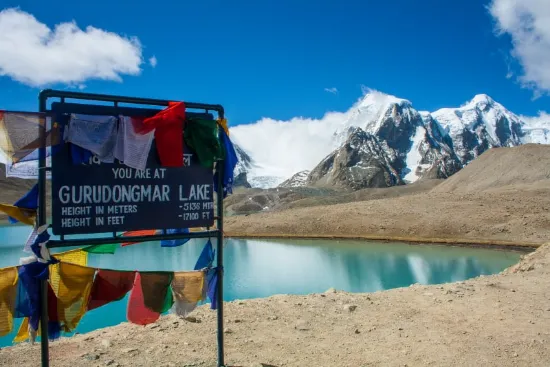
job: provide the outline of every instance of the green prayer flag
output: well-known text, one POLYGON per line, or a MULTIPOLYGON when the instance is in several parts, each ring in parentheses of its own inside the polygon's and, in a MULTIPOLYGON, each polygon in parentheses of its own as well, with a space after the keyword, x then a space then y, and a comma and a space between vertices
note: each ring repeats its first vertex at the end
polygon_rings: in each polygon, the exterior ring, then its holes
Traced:
POLYGON ((84 251, 89 253, 102 254, 114 254, 118 246, 118 244, 106 244, 102 245, 94 245, 87 247, 83 248, 84 251))
POLYGON ((193 119, 189 119, 185 125, 184 136, 185 144, 196 153, 200 164, 205 167, 209 168, 213 168, 214 162, 224 158, 224 150, 218 136, 218 125, 215 120, 193 119))
POLYGON ((173 294, 171 286, 169 286, 167 290, 164 302, 161 313, 164 313, 171 309, 172 305, 173 307, 174 301, 173 294))

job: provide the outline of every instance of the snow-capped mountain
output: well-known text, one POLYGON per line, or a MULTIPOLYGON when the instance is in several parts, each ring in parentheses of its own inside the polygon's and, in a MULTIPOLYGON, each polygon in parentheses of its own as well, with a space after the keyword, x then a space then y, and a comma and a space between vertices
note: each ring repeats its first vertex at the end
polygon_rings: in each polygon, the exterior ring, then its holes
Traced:
POLYGON ((238 144, 234 144, 235 150, 237 155, 238 161, 234 171, 234 186, 265 188, 275 187, 281 182, 285 180, 285 177, 269 176, 263 176, 255 174, 261 166, 256 163, 238 144))
POLYGON ((251 186, 248 180, 247 174, 250 170, 252 166, 252 159, 241 147, 234 143, 235 152, 237 156, 238 160, 237 164, 234 170, 234 182, 233 184, 235 187, 240 186, 250 188, 251 186))
POLYGON ((290 178, 278 185, 278 187, 292 188, 295 187, 302 187, 306 185, 310 172, 309 170, 305 170, 297 173, 290 178))
MULTIPOLYGON (((308 184, 312 185, 335 186, 344 188, 359 189, 369 187, 385 187, 412 182, 427 175, 438 178, 446 178, 460 169, 462 165, 450 147, 437 123, 429 115, 423 116, 413 108, 410 102, 390 96, 381 99, 378 95, 375 102, 370 98, 366 98, 356 111, 352 114, 346 130, 349 134, 346 142, 339 148, 331 153, 313 170, 308 178, 308 184)), ((343 136, 341 131, 337 136, 343 136)))
POLYGON ((514 146, 529 142, 550 143, 550 118, 547 124, 538 119, 535 123, 519 117, 488 96, 481 93, 461 107, 441 109, 432 113, 417 111, 410 101, 375 91, 371 91, 360 99, 346 113, 329 113, 319 120, 298 118, 287 122, 264 119, 258 123, 234 128, 238 143, 252 156, 248 180, 253 187, 273 187, 288 179, 284 184, 300 185, 304 183, 304 170, 311 170, 305 182, 309 185, 331 185, 351 188, 388 186, 397 184, 410 183, 423 178, 447 178, 491 147, 514 146), (261 161, 255 161, 256 156, 261 157, 261 161))
POLYGON ((525 143, 546 144, 550 144, 550 114, 543 114, 537 118, 523 117, 525 123, 522 127, 522 129, 525 134, 523 141, 525 143))
POLYGON ((515 115, 487 95, 481 94, 475 96, 470 102, 461 107, 453 109, 446 108, 433 112, 432 116, 452 139, 454 150, 464 165, 478 156, 486 150, 493 147, 515 146, 520 145, 525 134, 522 129, 524 123, 515 115))

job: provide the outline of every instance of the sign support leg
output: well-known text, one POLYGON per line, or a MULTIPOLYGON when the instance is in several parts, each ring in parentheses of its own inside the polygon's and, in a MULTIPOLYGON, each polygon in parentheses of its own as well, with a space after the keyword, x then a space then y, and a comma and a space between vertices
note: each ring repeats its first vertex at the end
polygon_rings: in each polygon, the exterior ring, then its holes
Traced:
POLYGON ((218 354, 218 367, 222 367, 225 366, 224 361, 224 337, 223 314, 223 275, 224 271, 223 262, 223 176, 224 162, 219 160, 216 164, 216 169, 218 174, 217 193, 217 228, 218 232, 217 237, 217 270, 218 274, 217 291, 217 324, 218 354))
MULTIPOLYGON (((46 223, 46 143, 46 132, 47 126, 45 116, 40 119, 39 134, 40 143, 39 154, 39 170, 38 174, 39 182, 39 203, 37 217, 37 226, 40 227, 46 223)), ((41 280, 40 293, 40 297, 41 313, 40 317, 41 349, 41 367, 49 367, 48 322, 48 310, 47 306, 48 286, 48 280, 41 280)), ((39 112, 45 112, 46 108, 46 100, 41 93, 39 96, 39 112)))

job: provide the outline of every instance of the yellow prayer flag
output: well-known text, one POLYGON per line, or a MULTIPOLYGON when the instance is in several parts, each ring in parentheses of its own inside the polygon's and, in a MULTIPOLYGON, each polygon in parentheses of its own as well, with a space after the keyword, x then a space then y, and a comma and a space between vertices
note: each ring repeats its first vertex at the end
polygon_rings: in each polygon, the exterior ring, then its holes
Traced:
POLYGON ((227 119, 223 118, 225 119, 218 119, 217 121, 219 125, 223 128, 226 133, 227 136, 229 136, 229 129, 227 123, 227 119))
MULTIPOLYGON (((74 264, 83 266, 87 266, 88 253, 80 249, 76 249, 52 255, 61 262, 74 264)), ((55 264, 50 266, 50 283, 55 294, 58 294, 59 276, 59 264, 55 264)))
POLYGON ((61 262, 50 266, 50 284, 58 299, 58 316, 62 327, 67 331, 74 329, 86 311, 86 307, 93 279, 93 274, 95 274, 95 269, 87 268, 83 268, 87 265, 88 253, 81 249, 78 249, 52 255, 61 262), (72 269, 75 269, 75 275, 80 277, 84 274, 92 273, 89 288, 84 285, 77 285, 77 289, 69 290, 68 286, 72 287, 74 285, 69 279, 68 283, 60 277, 63 270, 64 279, 71 276, 72 269), (71 264, 77 265, 77 268, 70 268, 71 264), (84 272, 79 269, 86 269, 84 272), (69 265, 68 269, 65 265, 69 265))
POLYGON ((0 204, 0 210, 9 216, 10 216, 25 224, 34 225, 36 216, 36 210, 22 208, 12 205, 4 204, 0 204))
POLYGON ((18 272, 16 267, 12 267, 8 268, 4 268, 0 269, 0 337, 9 334, 13 327, 13 316, 16 299, 18 272))
POLYGON ((54 290, 58 299, 58 315, 60 324, 65 331, 71 331, 77 326, 87 309, 87 305, 96 269, 64 262, 60 262, 58 267, 59 275, 59 282, 57 286, 57 292, 54 290))
POLYGON ((203 290, 206 277, 204 271, 195 271, 193 272, 178 272, 174 273, 174 277, 172 283, 173 294, 177 301, 188 303, 196 303, 204 298, 203 290))
MULTIPOLYGON (((14 343, 19 343, 25 341, 29 338, 29 318, 25 317, 22 322, 19 329, 17 334, 13 340, 14 343)), ((38 333, 40 333, 40 326, 38 329, 38 333)))

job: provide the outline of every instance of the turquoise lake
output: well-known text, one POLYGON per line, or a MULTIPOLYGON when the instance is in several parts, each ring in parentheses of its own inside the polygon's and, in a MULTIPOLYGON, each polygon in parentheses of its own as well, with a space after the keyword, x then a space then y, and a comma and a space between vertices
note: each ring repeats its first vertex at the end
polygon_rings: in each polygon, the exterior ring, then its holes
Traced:
MULTIPOLYGON (((264 297, 276 294, 306 294, 323 292, 332 287, 351 292, 369 292, 407 286, 415 283, 436 284, 463 280, 481 275, 494 274, 519 261, 520 253, 497 250, 428 245, 412 245, 401 243, 382 243, 361 241, 317 240, 256 240, 226 239, 224 250, 225 258, 224 301, 264 297)), ((113 255, 89 255, 88 266, 125 270, 154 270, 181 271, 192 270, 206 240, 197 239, 175 248, 161 248, 159 243, 150 242, 121 248, 113 255)), ((0 227, 0 267, 19 265, 19 257, 29 256, 21 250, 29 232, 29 227, 0 227)), ((77 332, 84 333, 99 328, 115 325, 125 321, 127 298, 87 313, 77 328, 77 332)), ((17 318, 15 322, 15 329, 10 335, 0 338, 0 347, 10 345, 20 322, 17 318)), ((66 248, 51 252, 67 251, 66 248)))

